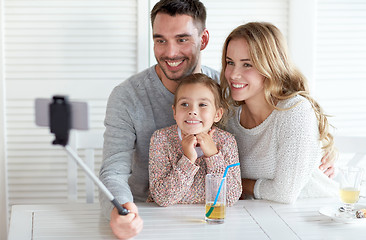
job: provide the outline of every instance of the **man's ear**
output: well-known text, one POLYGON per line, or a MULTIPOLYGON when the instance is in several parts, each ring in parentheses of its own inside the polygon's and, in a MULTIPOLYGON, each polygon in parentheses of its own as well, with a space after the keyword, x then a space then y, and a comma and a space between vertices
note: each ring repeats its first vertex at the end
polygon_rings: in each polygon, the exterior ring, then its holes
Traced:
POLYGON ((201 37, 201 47, 200 49, 201 51, 205 49, 209 41, 209 33, 207 29, 204 29, 201 37))
POLYGON ((220 121, 223 115, 224 111, 224 110, 223 108, 219 108, 216 112, 214 120, 215 124, 216 123, 220 121))

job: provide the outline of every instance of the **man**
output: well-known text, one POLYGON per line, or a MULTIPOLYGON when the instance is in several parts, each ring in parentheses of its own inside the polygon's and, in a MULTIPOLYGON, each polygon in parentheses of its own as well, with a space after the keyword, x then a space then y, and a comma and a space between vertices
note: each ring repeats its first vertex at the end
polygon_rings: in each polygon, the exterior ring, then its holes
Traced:
POLYGON ((123 206, 129 209, 134 213, 119 217, 117 212, 103 194, 99 194, 103 213, 111 218, 110 223, 114 234, 120 238, 130 238, 142 230, 142 222, 132 201, 146 201, 148 194, 148 156, 150 137, 155 130, 175 124, 173 117, 172 106, 176 87, 180 79, 193 73, 201 72, 215 79, 220 79, 217 71, 201 65, 201 58, 200 51, 206 48, 209 38, 209 34, 205 27, 206 13, 204 5, 197 0, 162 0, 155 5, 151 13, 154 45, 154 53, 158 64, 129 78, 114 89, 110 96, 107 107, 105 122, 106 130, 104 136, 103 162, 100 172, 100 178, 120 203, 127 203, 123 206))
POLYGON ((172 106, 176 87, 180 79, 193 73, 201 72, 217 80, 219 79, 219 72, 201 65, 201 58, 200 51, 204 50, 209 40, 209 33, 205 27, 206 13, 204 5, 199 0, 160 0, 151 11, 151 20, 153 32, 154 52, 157 64, 127 79, 113 90, 108 101, 105 122, 106 130, 104 136, 103 161, 100 172, 100 179, 122 205, 132 212, 126 216, 119 216, 117 211, 104 195, 100 193, 100 201, 103 213, 110 218, 110 224, 113 232, 118 238, 125 239, 135 236, 142 230, 143 223, 138 214, 137 208, 133 201, 146 201, 148 194, 148 156, 150 137, 155 130, 175 124, 173 117, 172 106))

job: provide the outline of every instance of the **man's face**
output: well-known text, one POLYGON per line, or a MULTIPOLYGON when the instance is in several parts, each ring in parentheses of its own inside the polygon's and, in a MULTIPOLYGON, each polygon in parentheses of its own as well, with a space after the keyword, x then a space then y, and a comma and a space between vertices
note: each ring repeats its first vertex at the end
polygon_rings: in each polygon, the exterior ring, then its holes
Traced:
POLYGON ((175 81, 178 81, 182 78, 195 72, 200 72, 200 66, 199 62, 200 58, 201 43, 202 35, 194 23, 193 18, 187 15, 180 15, 172 16, 162 13, 158 13, 155 19, 153 26, 154 53, 158 64, 158 74, 164 83, 165 78, 175 81), (159 75, 160 69, 164 73, 159 75))

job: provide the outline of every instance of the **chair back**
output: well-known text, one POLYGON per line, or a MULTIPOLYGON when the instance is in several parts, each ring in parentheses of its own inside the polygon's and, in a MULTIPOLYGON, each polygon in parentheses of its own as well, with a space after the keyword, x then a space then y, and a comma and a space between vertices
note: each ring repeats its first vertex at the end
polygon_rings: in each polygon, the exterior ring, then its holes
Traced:
MULTIPOLYGON (((72 131, 70 137, 69 144, 72 149, 77 153, 84 150, 85 163, 92 172, 96 171, 95 170, 95 150, 103 148, 103 131, 99 130, 91 130, 87 131, 72 131)), ((68 167, 68 199, 72 201, 78 201, 78 167, 75 161, 69 156, 68 167)), ((94 203, 94 183, 89 177, 85 175, 86 203, 94 203)))

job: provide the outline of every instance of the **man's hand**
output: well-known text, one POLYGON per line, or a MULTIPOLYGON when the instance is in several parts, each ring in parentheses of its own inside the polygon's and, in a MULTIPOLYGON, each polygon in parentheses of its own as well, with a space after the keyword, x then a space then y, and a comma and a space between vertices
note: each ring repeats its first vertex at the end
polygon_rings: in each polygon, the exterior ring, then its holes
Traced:
POLYGON ((143 226, 143 221, 138 214, 138 210, 136 205, 132 202, 128 202, 122 205, 124 207, 130 211, 130 213, 124 216, 118 214, 118 212, 116 208, 115 207, 111 213, 111 215, 110 225, 114 235, 120 239, 129 239, 137 235, 142 230, 143 226))
POLYGON ((332 152, 327 152, 323 157, 321 160, 321 164, 319 167, 320 170, 323 171, 324 174, 330 178, 333 178, 335 173, 334 163, 335 161, 335 154, 332 152))

